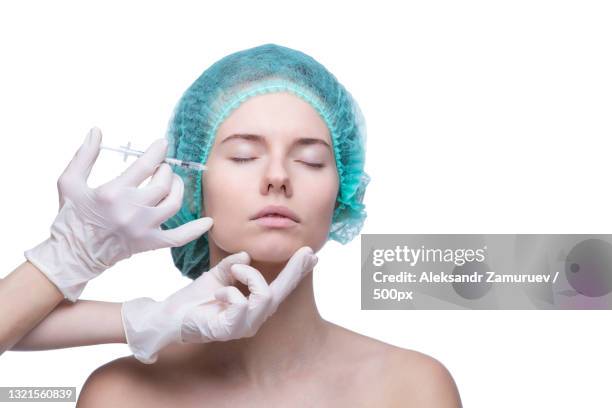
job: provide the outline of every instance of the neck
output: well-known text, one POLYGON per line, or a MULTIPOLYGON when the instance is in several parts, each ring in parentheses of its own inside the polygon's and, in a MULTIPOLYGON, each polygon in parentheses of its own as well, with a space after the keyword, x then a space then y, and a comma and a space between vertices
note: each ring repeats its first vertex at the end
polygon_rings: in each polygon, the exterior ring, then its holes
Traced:
MULTIPOLYGON (((323 349, 322 344, 327 340, 328 326, 319 314, 314 297, 313 286, 313 274, 311 270, 279 306, 275 313, 266 320, 253 337, 223 342, 206 343, 202 349, 202 362, 205 367, 226 371, 232 375, 244 375, 245 379, 262 384, 267 382, 271 384, 288 375, 299 372, 314 362, 318 352, 323 349)), ((286 265, 270 264, 253 261, 249 264, 262 273, 269 285, 286 265)), ((211 249, 211 265, 215 265, 228 254, 223 253, 212 244, 211 249)), ((235 286, 248 298, 250 292, 244 284, 236 282, 235 286)))

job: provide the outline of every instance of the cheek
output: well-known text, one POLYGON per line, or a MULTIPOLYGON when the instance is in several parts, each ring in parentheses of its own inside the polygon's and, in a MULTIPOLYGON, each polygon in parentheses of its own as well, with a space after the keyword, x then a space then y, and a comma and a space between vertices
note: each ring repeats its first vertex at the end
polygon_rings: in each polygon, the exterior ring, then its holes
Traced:
POLYGON ((224 221, 232 219, 248 211, 245 201, 245 197, 253 197, 254 189, 257 188, 252 174, 243 171, 235 165, 232 165, 217 155, 211 154, 207 164, 210 170, 202 179, 203 205, 206 212, 206 216, 211 216, 217 225, 217 218, 224 221))
POLYGON ((325 240, 328 234, 336 204, 336 199, 339 187, 337 176, 331 175, 327 177, 313 177, 306 187, 303 190, 304 197, 303 202, 303 208, 308 217, 308 221, 307 226, 310 232, 311 238, 310 240, 315 242, 325 240))
POLYGON ((236 237, 242 236, 241 232, 244 230, 245 220, 250 217, 249 208, 245 204, 245 197, 252 197, 253 191, 247 191, 249 183, 245 183, 243 179, 239 181, 227 177, 222 180, 218 178, 203 182, 203 201, 202 216, 209 216, 213 218, 214 223, 209 233, 210 238, 220 247, 228 252, 236 252, 230 247, 238 244, 236 237))

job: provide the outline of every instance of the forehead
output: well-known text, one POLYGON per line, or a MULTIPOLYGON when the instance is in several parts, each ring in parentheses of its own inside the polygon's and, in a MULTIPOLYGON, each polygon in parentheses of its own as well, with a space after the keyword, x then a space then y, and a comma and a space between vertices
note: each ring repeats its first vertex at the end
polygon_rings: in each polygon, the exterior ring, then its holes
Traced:
POLYGON ((300 137, 319 138, 331 143, 329 130, 324 120, 310 104, 301 98, 289 92, 275 92, 251 97, 244 102, 228 116, 218 129, 216 137, 215 144, 219 144, 225 137, 238 133, 249 133, 263 135, 267 138, 274 139, 285 139, 290 140, 300 137))

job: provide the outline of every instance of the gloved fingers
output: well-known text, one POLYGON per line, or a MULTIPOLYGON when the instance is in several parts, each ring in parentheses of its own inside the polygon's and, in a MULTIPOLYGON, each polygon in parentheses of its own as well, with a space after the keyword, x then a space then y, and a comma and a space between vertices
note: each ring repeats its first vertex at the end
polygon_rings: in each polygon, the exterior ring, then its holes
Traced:
POLYGON ((235 279, 230 269, 235 264, 246 264, 250 263, 250 255, 245 251, 241 251, 241 252, 230 255, 221 260, 215 267, 209 270, 206 275, 213 277, 220 286, 227 286, 235 284, 235 279))
POLYGON ((173 180, 173 173, 170 167, 167 163, 162 163, 157 169, 146 186, 138 189, 139 198, 139 202, 144 205, 153 206, 157 206, 171 191, 173 180))
POLYGON ((270 285, 272 291, 273 301, 273 310, 275 311, 278 306, 299 283, 302 279, 314 266, 318 260, 310 247, 302 247, 295 252, 289 260, 284 268, 270 285))
POLYGON ((159 238, 155 244, 152 249, 157 249, 169 247, 177 247, 182 246, 199 237, 210 229, 213 224, 213 219, 209 217, 204 217, 189 222, 172 229, 164 230, 158 229, 155 233, 159 238))
POLYGON ((168 144, 167 139, 158 139, 148 147, 149 148, 120 175, 112 182, 125 187, 137 187, 155 171, 156 167, 162 163, 166 156, 168 144))
POLYGON ((78 192, 76 190, 87 184, 87 180, 90 174, 92 168, 100 152, 100 143, 102 135, 100 129, 94 126, 90 131, 84 141, 71 160, 58 180, 57 184, 59 196, 59 203, 60 209, 64 204, 64 197, 78 192))
POLYGON ((185 314, 181 327, 181 341, 189 343, 204 343, 216 340, 212 330, 219 323, 215 321, 225 306, 215 300, 213 295, 211 302, 193 307, 185 314))
POLYGON ((177 174, 172 173, 171 183, 169 191, 165 197, 156 205, 156 215, 153 221, 154 221, 155 225, 159 225, 177 213, 181 209, 184 193, 184 184, 181 178, 177 174))
POLYGON ((214 295, 216 300, 230 304, 241 305, 247 305, 248 301, 246 297, 234 286, 224 286, 215 290, 214 295))
POLYGON ((90 143, 90 149, 88 152, 89 157, 87 157, 85 161, 86 165, 85 170, 81 174, 82 179, 86 185, 92 169, 99 155, 100 151, 100 146, 102 138, 102 133, 100 129, 96 127, 91 130, 92 134, 92 138, 89 143, 90 143))
POLYGON ((149 180, 146 186, 147 187, 157 184, 165 185, 169 186, 169 185, 172 180, 173 171, 168 163, 162 162, 156 169, 154 173, 149 180))
POLYGON ((246 297, 234 286, 225 286, 216 290, 214 294, 217 300, 228 304, 228 306, 218 314, 218 322, 219 326, 225 333, 223 339, 226 340, 243 337, 246 328, 246 321, 249 303, 246 297))
POLYGON ((272 303, 272 290, 261 273, 256 269, 249 265, 240 264, 236 264, 231 267, 231 270, 236 279, 248 286, 250 293, 248 300, 249 302, 249 307, 247 319, 250 328, 257 330, 262 323, 269 317, 270 306, 272 303))

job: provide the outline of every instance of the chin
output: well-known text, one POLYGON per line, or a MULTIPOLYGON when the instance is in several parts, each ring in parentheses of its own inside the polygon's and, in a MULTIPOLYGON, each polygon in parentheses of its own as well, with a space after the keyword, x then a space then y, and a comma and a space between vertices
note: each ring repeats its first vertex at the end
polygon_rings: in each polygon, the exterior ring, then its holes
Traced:
POLYGON ((306 244, 301 244, 301 241, 287 237, 278 236, 274 237, 262 238, 245 243, 244 249, 248 252, 253 261, 271 263, 284 263, 300 248, 306 244))
POLYGON ((229 254, 246 251, 253 261, 267 263, 286 263, 298 249, 305 246, 309 246, 316 252, 325 244, 325 237, 316 235, 303 230, 272 229, 255 231, 251 229, 227 228, 223 233, 217 234, 211 229, 213 240, 218 247, 229 254))

